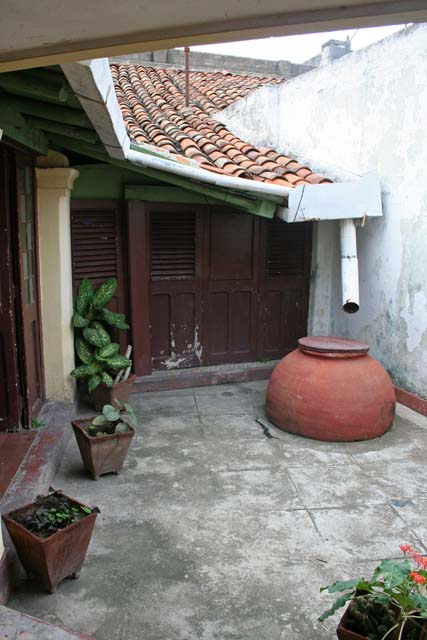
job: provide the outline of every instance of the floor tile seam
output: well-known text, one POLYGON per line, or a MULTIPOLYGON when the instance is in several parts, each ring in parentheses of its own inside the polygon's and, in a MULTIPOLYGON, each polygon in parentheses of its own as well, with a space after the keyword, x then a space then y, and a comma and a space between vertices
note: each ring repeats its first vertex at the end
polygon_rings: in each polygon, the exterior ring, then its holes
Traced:
MULTIPOLYGON (((409 530, 412 535, 416 538, 420 547, 424 549, 424 552, 427 552, 427 541, 423 542, 423 541, 417 533, 413 527, 413 526, 408 524, 399 511, 391 502, 390 504, 391 510, 393 511, 402 522, 409 530)), ((402 541, 403 544, 407 541, 402 541)))
POLYGON ((391 509, 392 506, 390 501, 386 502, 366 502, 366 500, 362 502, 357 502, 345 503, 341 505, 315 506, 304 506, 305 509, 309 510, 314 513, 318 511, 322 512, 327 511, 357 510, 361 507, 390 507, 391 509))

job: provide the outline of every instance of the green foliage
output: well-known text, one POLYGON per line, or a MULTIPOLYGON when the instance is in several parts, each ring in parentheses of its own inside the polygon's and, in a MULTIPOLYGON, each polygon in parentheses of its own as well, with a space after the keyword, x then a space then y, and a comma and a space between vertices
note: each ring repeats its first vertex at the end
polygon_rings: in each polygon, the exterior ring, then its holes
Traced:
POLYGON ((34 509, 28 511, 23 515, 10 516, 17 521, 30 531, 40 537, 46 538, 69 525, 77 522, 88 515, 100 511, 96 507, 92 509, 83 505, 77 505, 64 496, 58 490, 45 496, 37 496, 34 502, 34 509))
POLYGON ((101 383, 111 388, 114 382, 113 376, 119 371, 131 366, 132 362, 123 356, 119 355, 120 348, 118 343, 113 342, 110 333, 111 329, 129 329, 123 314, 113 312, 105 308, 114 295, 117 287, 117 282, 115 278, 109 278, 94 291, 93 286, 87 277, 81 281, 75 300, 72 324, 76 331, 76 353, 80 364, 70 374, 77 379, 87 379, 90 393, 101 383))
POLYGON ((93 307, 96 309, 100 309, 104 308, 113 296, 116 290, 117 286, 117 282, 116 278, 110 278, 103 282, 99 287, 93 296, 92 301, 93 307))
POLYGON ((102 413, 94 418, 88 428, 89 435, 95 437, 109 435, 115 435, 129 431, 129 427, 137 428, 138 424, 138 420, 132 406, 128 403, 123 404, 115 399, 115 406, 109 405, 104 405, 102 413))
POLYGON ((330 593, 342 593, 335 603, 318 618, 323 621, 351 600, 352 602, 348 613, 346 625, 348 629, 370 640, 379 640, 397 636, 406 640, 417 640, 421 637, 420 632, 427 617, 427 559, 407 545, 400 545, 405 557, 401 560, 383 560, 375 570, 370 580, 359 578, 346 581, 338 581, 320 590, 330 593), (411 557, 416 566, 411 563, 411 557))
POLYGON ((31 427, 37 429, 45 426, 45 422, 36 418, 33 417, 31 420, 31 427))

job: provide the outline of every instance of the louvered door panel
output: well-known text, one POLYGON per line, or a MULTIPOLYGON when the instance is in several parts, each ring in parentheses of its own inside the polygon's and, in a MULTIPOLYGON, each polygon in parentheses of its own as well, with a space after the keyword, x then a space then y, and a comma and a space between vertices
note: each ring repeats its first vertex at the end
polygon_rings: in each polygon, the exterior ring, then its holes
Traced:
POLYGON ((196 227, 196 215, 194 211, 184 211, 177 216, 174 212, 157 212, 151 219, 151 277, 153 281, 165 279, 169 280, 180 279, 194 279, 196 274, 196 247, 195 243, 196 227))
POLYGON ((151 314, 151 348, 153 369, 181 368, 199 366, 202 362, 200 339, 202 304, 201 251, 201 216, 196 210, 181 205, 151 205, 150 210, 150 262, 151 314))
MULTIPOLYGON (((127 314, 127 299, 125 286, 126 276, 125 264, 123 257, 123 220, 119 204, 114 201, 72 201, 71 208, 71 235, 72 257, 73 290, 75 295, 81 280, 85 277, 89 278, 93 285, 97 287, 106 279, 110 277, 117 277, 118 285, 116 294, 109 305, 110 310, 127 314)), ((127 337, 120 331, 120 338, 122 350, 126 347, 127 337)))
POLYGON ((274 219, 263 223, 263 237, 261 255, 263 277, 261 279, 259 298, 260 302, 259 307, 258 356, 272 359, 279 358, 297 347, 297 339, 307 334, 307 326, 311 256, 312 223, 300 223, 288 224, 278 219, 274 219))

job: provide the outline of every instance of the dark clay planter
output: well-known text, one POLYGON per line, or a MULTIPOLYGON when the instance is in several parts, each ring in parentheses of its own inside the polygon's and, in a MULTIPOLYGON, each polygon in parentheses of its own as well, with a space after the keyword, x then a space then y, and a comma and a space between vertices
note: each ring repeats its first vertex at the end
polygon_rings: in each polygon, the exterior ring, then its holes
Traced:
POLYGON ((90 396, 92 404, 96 411, 101 412, 103 408, 106 404, 114 405, 114 400, 117 400, 123 404, 128 401, 131 389, 136 379, 136 374, 131 374, 126 381, 120 382, 109 387, 103 384, 98 385, 92 392, 90 396))
MULTIPOLYGON (((37 579, 49 593, 54 593, 59 582, 68 577, 78 579, 84 561, 96 519, 97 513, 95 512, 45 538, 39 537, 14 520, 10 516, 15 514, 26 515, 36 508, 32 503, 1 516, 14 545, 20 561, 28 577, 37 579)), ((73 506, 86 506, 81 503, 64 495, 73 506)))
POLYGON ((111 472, 120 473, 131 442, 135 434, 134 429, 129 426, 129 430, 123 433, 93 437, 88 435, 87 429, 93 420, 91 419, 72 421, 73 428, 85 468, 89 471, 94 480, 98 480, 99 476, 111 472))
MULTIPOLYGON (((351 607, 351 602, 346 609, 337 627, 337 636, 339 640, 368 640, 367 637, 354 632, 346 628, 349 611, 351 607)), ((420 629, 419 640, 427 640, 427 627, 425 624, 423 629, 420 629)), ((397 640, 399 633, 398 630, 396 633, 390 635, 386 637, 392 640, 397 640)), ((405 640, 405 633, 403 636, 403 640, 405 640)))

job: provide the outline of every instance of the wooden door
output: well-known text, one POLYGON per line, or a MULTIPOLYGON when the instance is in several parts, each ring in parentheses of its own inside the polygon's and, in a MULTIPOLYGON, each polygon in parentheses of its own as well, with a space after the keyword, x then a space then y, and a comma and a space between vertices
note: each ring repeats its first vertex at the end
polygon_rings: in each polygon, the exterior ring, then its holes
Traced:
POLYGON ((150 262, 151 351, 153 369, 168 369, 192 367, 202 364, 201 334, 202 318, 202 216, 196 209, 182 205, 149 206, 150 262))
POLYGON ((259 304, 258 311, 258 358, 279 359, 290 351, 296 348, 298 339, 306 335, 307 328, 310 278, 312 223, 302 223, 288 224, 276 218, 272 220, 263 221, 261 235, 259 304))
POLYGON ((205 229, 204 309, 203 320, 203 342, 204 354, 203 363, 209 365, 252 361, 256 359, 257 333, 258 263, 257 253, 259 238, 259 219, 254 216, 236 211, 213 209, 206 214, 205 229))
POLYGON ((5 147, 0 144, 0 381, 0 431, 15 430, 21 425, 21 406, 19 369, 18 365, 17 338, 15 327, 16 311, 15 289, 13 279, 12 246, 11 241, 12 237, 10 213, 10 188, 9 157, 5 147))
POLYGON ((22 332, 22 353, 24 365, 24 394, 27 412, 26 421, 30 420, 32 416, 36 415, 41 406, 43 399, 42 359, 41 350, 41 329, 40 325, 37 247, 36 241, 37 233, 35 205, 34 174, 31 157, 20 153, 16 153, 16 215, 18 250, 20 299, 22 332))
MULTIPOLYGON (((71 233, 73 292, 75 297, 80 281, 85 277, 89 278, 95 289, 108 277, 116 277, 118 284, 116 292, 108 306, 112 311, 128 315, 126 278, 127 272, 123 258, 124 248, 123 218, 120 203, 112 200, 86 201, 71 201, 71 233)), ((124 353, 128 342, 127 332, 119 331, 115 337, 120 343, 122 353, 124 353)))

